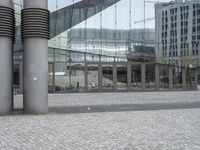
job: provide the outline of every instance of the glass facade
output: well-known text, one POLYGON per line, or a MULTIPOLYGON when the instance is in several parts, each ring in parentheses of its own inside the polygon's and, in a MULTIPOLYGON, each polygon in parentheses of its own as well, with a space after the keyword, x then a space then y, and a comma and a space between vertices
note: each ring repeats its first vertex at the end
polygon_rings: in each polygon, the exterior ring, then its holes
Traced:
MULTIPOLYGON (((65 2, 49 0, 49 9, 51 12, 51 18, 50 25, 51 37, 48 43, 49 49, 48 57, 49 63, 49 92, 63 93, 72 92, 86 92, 100 91, 104 90, 109 91, 117 90, 122 91, 130 90, 135 91, 146 90, 151 91, 156 89, 156 83, 155 62, 152 61, 155 56, 154 43, 155 45, 155 30, 153 29, 154 25, 148 25, 147 21, 144 29, 143 26, 145 21, 136 21, 142 19, 137 17, 138 16, 133 17, 134 11, 140 11, 136 9, 132 10, 135 8, 134 3, 131 4, 132 7, 128 7, 131 0, 121 0, 120 2, 112 0, 102 3, 96 0, 89 5, 84 4, 79 0, 70 0, 65 2), (152 58, 150 62, 145 64, 145 71, 142 65, 143 64, 141 60, 147 60, 143 58, 152 58), (128 63, 131 62, 130 70, 128 70, 128 63)), ((23 56, 23 48, 20 40, 21 9, 23 8, 23 4, 22 0, 13 0, 15 10, 17 34, 16 42, 17 48, 15 51, 15 60, 22 60, 23 56)), ((159 65, 159 75, 160 90, 169 90, 169 65, 159 65)), ((173 89, 181 89, 183 84, 181 76, 182 72, 180 67, 173 68, 173 89)), ((187 70, 188 76, 186 80, 187 87, 191 89, 194 88, 195 82, 195 71, 187 70)), ((142 6, 141 2, 136 2, 142 6)), ((144 11, 139 10, 142 12, 136 12, 139 14, 144 11)))

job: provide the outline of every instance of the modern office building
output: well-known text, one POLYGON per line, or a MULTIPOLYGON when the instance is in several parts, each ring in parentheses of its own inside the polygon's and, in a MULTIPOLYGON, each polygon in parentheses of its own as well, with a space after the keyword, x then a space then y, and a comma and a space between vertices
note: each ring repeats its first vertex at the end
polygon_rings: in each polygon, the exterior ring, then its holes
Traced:
POLYGON ((157 3, 155 5, 155 47, 157 62, 162 63, 180 65, 193 67, 200 66, 200 44, 199 46, 200 40, 200 0, 174 0, 176 1, 157 3))

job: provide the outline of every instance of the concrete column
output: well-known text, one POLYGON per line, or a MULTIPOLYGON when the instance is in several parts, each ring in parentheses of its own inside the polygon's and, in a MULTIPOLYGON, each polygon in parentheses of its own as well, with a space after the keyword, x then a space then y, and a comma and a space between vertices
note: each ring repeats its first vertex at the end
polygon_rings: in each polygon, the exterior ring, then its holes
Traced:
POLYGON ((102 72, 102 63, 100 62, 98 66, 98 90, 101 91, 102 91, 102 77, 103 79, 102 72))
POLYGON ((132 63, 128 62, 127 69, 127 90, 130 91, 131 91, 131 64, 132 63))
POLYGON ((141 80, 142 86, 142 90, 143 92, 146 88, 146 66, 143 62, 141 65, 141 80))
POLYGON ((49 27, 49 17, 48 4, 48 0, 24 0, 24 8, 22 11, 22 38, 24 46, 24 113, 36 114, 47 113, 48 111, 48 49, 49 27))
POLYGON ((195 90, 198 90, 198 71, 196 67, 195 70, 195 90))
POLYGON ((55 63, 53 63, 53 93, 57 92, 56 91, 55 80, 55 63))
POLYGON ((23 61, 21 61, 19 65, 19 93, 22 94, 23 92, 23 61))
POLYGON ((169 90, 173 90, 173 67, 171 66, 169 66, 169 90))
POLYGON ((87 63, 85 63, 85 92, 89 91, 88 90, 88 72, 87 63))
POLYGON ((117 89, 117 65, 115 61, 113 64, 113 88, 115 92, 117 89))
POLYGON ((158 91, 159 91, 160 81, 160 77, 159 64, 155 64, 155 90, 158 91))
POLYGON ((182 67, 182 90, 186 90, 186 71, 185 67, 182 67))
POLYGON ((12 4, 12 0, 1 0, 0 3, 0 115, 4 115, 8 114, 12 112, 12 103, 13 99, 12 94, 12 83, 13 85, 12 78, 12 71, 13 73, 12 66, 12 54, 14 35, 15 24, 14 21, 14 12, 12 4))

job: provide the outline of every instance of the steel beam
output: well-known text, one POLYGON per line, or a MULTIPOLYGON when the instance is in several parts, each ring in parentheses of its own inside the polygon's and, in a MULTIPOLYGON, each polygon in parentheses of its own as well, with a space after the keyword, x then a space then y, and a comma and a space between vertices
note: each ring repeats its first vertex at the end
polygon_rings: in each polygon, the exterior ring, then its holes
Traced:
POLYGON ((22 11, 22 38, 24 46, 24 112, 30 114, 42 114, 48 112, 48 49, 49 27, 49 17, 48 4, 48 0, 24 0, 24 8, 22 11))
POLYGON ((4 115, 8 114, 12 112, 12 98, 13 100, 12 91, 12 54, 14 35, 14 28, 15 24, 14 17, 14 12, 12 4, 12 0, 1 0, 0 3, 0 115, 4 115))

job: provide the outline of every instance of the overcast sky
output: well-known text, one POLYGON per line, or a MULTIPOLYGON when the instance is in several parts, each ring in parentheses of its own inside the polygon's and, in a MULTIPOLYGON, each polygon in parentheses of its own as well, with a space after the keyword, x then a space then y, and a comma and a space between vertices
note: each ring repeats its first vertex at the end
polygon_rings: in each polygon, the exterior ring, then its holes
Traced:
MULTIPOLYGON (((117 29, 129 29, 129 2, 130 0, 121 0, 121 1, 117 3, 117 29)), ((132 18, 131 25, 132 23, 132 28, 143 28, 143 22, 139 23, 135 23, 135 21, 139 21, 144 19, 144 0, 131 0, 132 5, 132 18)), ((115 28, 115 6, 113 6, 108 8, 102 12, 103 16, 103 28, 115 28)), ((59 9, 69 5, 73 4, 73 0, 49 0, 49 7, 50 11, 54 11, 58 8, 59 9), (57 4, 58 1, 58 6, 57 4)), ((100 28, 100 14, 98 14, 94 16, 87 20, 88 27, 91 28, 100 28)), ((146 5, 145 14, 146 18, 150 18, 154 17, 154 3, 146 3, 146 5)), ((154 20, 153 20, 146 22, 146 27, 149 28, 154 28, 154 20)), ((85 23, 84 22, 76 26, 78 28, 83 28, 85 27, 85 23)), ((170 0, 168 0, 160 0, 160 2, 166 2, 170 0)), ((74 0, 75 3, 82 0, 74 0)), ((154 1, 159 1, 157 0, 151 0, 154 1)))

